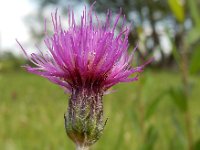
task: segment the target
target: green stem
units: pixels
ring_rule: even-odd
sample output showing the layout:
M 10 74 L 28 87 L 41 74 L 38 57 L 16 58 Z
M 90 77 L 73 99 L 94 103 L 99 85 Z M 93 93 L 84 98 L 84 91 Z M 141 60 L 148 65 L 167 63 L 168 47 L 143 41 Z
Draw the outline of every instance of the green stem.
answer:
M 193 150 L 193 137 L 192 133 L 191 122 L 190 112 L 188 109 L 185 113 L 185 123 L 187 132 L 188 146 L 188 150 Z
M 76 150 L 89 150 L 89 148 L 90 147 L 86 146 L 82 145 L 84 146 L 76 145 Z
M 188 61 L 188 48 L 185 42 L 185 39 L 183 39 L 182 48 L 183 52 L 181 54 L 181 64 L 182 76 L 182 80 L 184 88 L 184 94 L 187 100 L 187 105 L 190 105 L 189 104 L 189 82 Z M 184 114 L 185 118 L 183 119 L 185 119 L 185 123 L 187 136 L 188 146 L 188 150 L 193 150 L 193 137 L 191 123 L 191 117 L 189 107 L 190 106 L 187 106 L 187 108 Z

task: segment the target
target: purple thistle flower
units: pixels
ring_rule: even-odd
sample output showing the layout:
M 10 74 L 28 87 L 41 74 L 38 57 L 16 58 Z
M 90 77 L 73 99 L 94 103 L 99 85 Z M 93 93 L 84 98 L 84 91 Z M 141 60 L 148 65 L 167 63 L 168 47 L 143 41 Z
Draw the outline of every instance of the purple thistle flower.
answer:
M 123 24 L 118 34 L 116 34 L 116 27 L 120 19 L 121 13 L 117 16 L 113 25 L 111 25 L 111 19 L 112 17 L 110 11 L 107 12 L 107 16 L 105 22 L 100 21 L 97 16 L 95 23 L 93 22 L 92 7 L 91 7 L 88 13 L 85 8 L 81 17 L 81 23 L 78 25 L 75 21 L 73 10 L 68 12 L 69 18 L 68 23 L 69 27 L 66 31 L 61 25 L 60 18 L 57 17 L 57 11 L 52 17 L 52 19 L 54 30 L 53 36 L 47 36 L 44 41 L 48 49 L 47 53 L 40 51 L 40 54 L 33 53 L 29 56 L 21 46 L 26 56 L 36 67 L 28 66 L 24 67 L 30 72 L 42 76 L 59 85 L 65 88 L 71 95 L 69 102 L 68 110 L 65 116 L 65 125 L 68 136 L 79 146 L 89 146 L 98 140 L 103 130 L 105 124 L 103 121 L 103 110 L 102 97 L 109 88 L 121 82 L 131 82 L 138 79 L 138 73 L 142 72 L 144 65 L 139 67 L 134 68 L 131 65 L 133 57 L 134 51 L 129 55 L 128 50 L 129 45 L 128 42 L 129 27 L 127 27 Z M 134 74 L 136 75 L 133 77 L 129 77 Z

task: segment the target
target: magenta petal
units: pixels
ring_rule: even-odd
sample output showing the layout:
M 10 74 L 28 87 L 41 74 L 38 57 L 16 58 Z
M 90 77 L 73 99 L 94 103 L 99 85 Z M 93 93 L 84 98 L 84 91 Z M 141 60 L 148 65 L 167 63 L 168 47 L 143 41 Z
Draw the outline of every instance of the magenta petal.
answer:
M 93 17 L 92 7 L 87 14 L 85 7 L 81 17 L 80 26 L 75 21 L 73 11 L 69 11 L 68 14 L 69 18 L 68 23 L 69 28 L 67 30 L 62 27 L 56 11 L 56 13 L 52 15 L 52 21 L 54 29 L 54 32 L 52 36 L 46 36 L 44 41 L 49 52 L 42 52 L 41 50 L 39 54 L 32 53 L 30 56 L 17 41 L 28 59 L 35 65 L 34 67 L 26 66 L 24 67 L 30 72 L 42 76 L 70 91 L 75 88 L 79 89 L 82 88 L 91 88 L 105 91 L 112 86 L 121 82 L 131 82 L 138 79 L 138 75 L 143 69 L 148 62 L 142 66 L 134 68 L 131 65 L 135 49 L 129 56 L 128 49 L 129 46 L 128 41 L 129 27 L 125 27 L 125 18 L 123 15 L 123 24 L 117 35 L 115 31 L 117 25 L 121 17 L 121 13 L 117 16 L 113 26 L 111 24 L 112 20 L 112 16 L 110 11 L 107 12 L 107 16 L 105 21 L 99 20 L 97 16 Z M 93 22 L 95 17 L 97 24 Z M 134 73 L 135 77 L 130 78 Z M 45 28 L 45 34 L 46 32 L 46 26 Z

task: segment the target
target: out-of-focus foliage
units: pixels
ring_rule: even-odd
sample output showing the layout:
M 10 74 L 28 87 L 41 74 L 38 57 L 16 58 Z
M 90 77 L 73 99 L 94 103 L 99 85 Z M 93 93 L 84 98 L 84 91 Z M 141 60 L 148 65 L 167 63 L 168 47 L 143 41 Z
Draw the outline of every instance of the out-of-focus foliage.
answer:
M 196 45 L 198 46 L 195 46 L 194 53 L 193 51 L 191 58 L 192 56 L 191 60 L 190 71 L 192 73 L 196 73 L 200 71 L 200 45 Z
M 186 97 L 185 97 L 183 89 L 180 87 L 174 87 L 176 88 L 171 88 L 170 91 L 170 93 L 169 93 L 172 98 L 173 101 L 177 107 L 180 111 L 184 112 L 186 111 L 188 106 Z
M 196 73 L 200 71 L 200 60 L 199 62 L 200 54 L 200 22 L 200 10 L 198 9 L 200 5 L 199 1 L 192 0 L 188 0 L 189 9 L 191 13 L 191 16 L 193 20 L 194 26 L 188 34 L 188 36 L 187 40 L 189 45 L 191 45 L 190 50 L 193 50 L 192 53 L 191 61 L 190 66 L 190 72 L 192 73 Z
M 183 1 L 179 0 L 168 0 L 169 5 L 177 20 L 181 22 L 181 23 L 184 22 L 185 18 L 185 11 Z
M 5 72 L 16 71 L 20 70 L 21 66 L 25 64 L 26 63 L 28 62 L 24 59 L 18 56 L 17 56 L 10 52 L 4 52 L 4 53 L 0 55 L 0 72 Z

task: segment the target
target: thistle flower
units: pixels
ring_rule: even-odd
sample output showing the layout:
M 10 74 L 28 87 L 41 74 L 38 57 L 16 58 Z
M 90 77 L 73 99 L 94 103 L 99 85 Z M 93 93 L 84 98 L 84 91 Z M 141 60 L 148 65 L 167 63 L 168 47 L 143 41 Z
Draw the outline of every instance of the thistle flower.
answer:
M 52 19 L 54 30 L 53 36 L 47 36 L 44 41 L 48 49 L 47 53 L 40 51 L 40 54 L 33 53 L 29 56 L 21 45 L 20 45 L 26 56 L 35 66 L 25 66 L 27 71 L 44 77 L 61 86 L 71 94 L 69 101 L 68 109 L 65 115 L 65 126 L 68 136 L 75 142 L 78 147 L 88 147 L 97 141 L 102 133 L 105 124 L 103 120 L 103 104 L 102 97 L 107 90 L 113 86 L 121 82 L 131 82 L 138 79 L 138 75 L 143 69 L 144 65 L 135 68 L 131 66 L 134 51 L 129 55 L 128 50 L 129 45 L 128 42 L 129 27 L 125 27 L 125 17 L 118 34 L 116 34 L 116 27 L 120 19 L 121 14 L 118 15 L 115 20 L 113 26 L 111 21 L 112 17 L 110 11 L 108 11 L 104 22 L 99 20 L 97 16 L 92 14 L 92 6 L 88 12 L 84 8 L 81 18 L 80 24 L 76 24 L 73 11 L 68 11 L 68 23 L 69 27 L 67 30 L 62 27 L 60 20 L 57 16 L 57 12 L 52 15 Z M 93 21 L 96 16 L 95 23 Z

